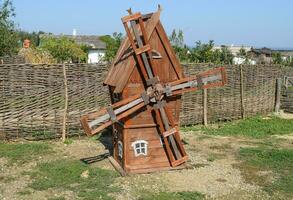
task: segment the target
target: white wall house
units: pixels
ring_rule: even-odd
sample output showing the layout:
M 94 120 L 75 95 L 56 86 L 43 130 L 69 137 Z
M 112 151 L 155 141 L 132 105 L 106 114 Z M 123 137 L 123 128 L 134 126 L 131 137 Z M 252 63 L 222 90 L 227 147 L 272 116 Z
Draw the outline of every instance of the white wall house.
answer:
M 251 59 L 247 59 L 240 57 L 235 56 L 233 59 L 233 64 L 239 65 L 244 64 L 256 65 L 256 61 Z
M 220 46 L 215 46 L 214 45 L 213 50 L 218 50 L 216 49 L 220 50 L 224 47 L 227 47 L 231 52 L 235 57 L 238 53 L 239 53 L 240 49 L 244 49 L 246 52 L 251 51 L 252 47 L 250 46 L 246 46 L 230 45 L 218 45 Z
M 74 38 L 73 39 L 79 44 L 87 45 L 89 48 L 88 57 L 87 62 L 90 63 L 94 64 L 95 63 L 99 63 L 103 62 L 103 59 L 105 55 L 106 49 L 106 44 L 101 40 L 99 36 L 78 35 L 77 35 L 72 37 Z
M 87 62 L 90 63 L 99 63 L 103 62 L 103 59 L 105 55 L 105 50 L 95 49 L 90 49 L 88 53 L 88 57 Z

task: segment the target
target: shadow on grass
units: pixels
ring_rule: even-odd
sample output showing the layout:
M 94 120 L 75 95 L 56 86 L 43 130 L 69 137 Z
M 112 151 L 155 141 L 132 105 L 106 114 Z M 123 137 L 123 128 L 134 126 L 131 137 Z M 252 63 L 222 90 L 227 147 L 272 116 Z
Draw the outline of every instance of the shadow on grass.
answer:
M 110 155 L 110 153 L 106 153 L 96 156 L 85 158 L 80 159 L 80 161 L 81 161 L 86 164 L 91 164 L 97 162 L 99 162 L 103 160 L 108 158 Z

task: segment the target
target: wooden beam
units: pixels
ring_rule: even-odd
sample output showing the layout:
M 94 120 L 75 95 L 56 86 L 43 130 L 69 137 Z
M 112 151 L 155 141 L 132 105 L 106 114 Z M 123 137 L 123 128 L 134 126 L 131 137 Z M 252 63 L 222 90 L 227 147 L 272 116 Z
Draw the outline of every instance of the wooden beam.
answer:
M 203 89 L 203 121 L 205 126 L 209 125 L 208 124 L 207 111 L 207 89 Z
M 275 107 L 274 111 L 277 112 L 281 111 L 280 110 L 280 104 L 281 92 L 281 88 L 282 82 L 281 78 L 278 78 L 276 81 L 276 85 L 275 100 Z
M 109 156 L 108 159 L 109 161 L 115 169 L 119 172 L 122 177 L 123 175 L 123 177 L 127 175 L 127 174 L 117 161 L 111 156 Z
M 170 42 L 169 41 L 168 37 L 160 21 L 159 21 L 157 25 L 156 26 L 156 31 L 158 32 L 159 38 L 160 38 L 163 45 L 170 60 L 172 64 L 172 66 L 176 73 L 178 79 L 179 79 L 183 78 L 183 74 L 181 65 L 177 57 L 175 52 L 171 46 Z
M 244 66 L 240 65 L 240 94 L 241 110 L 241 115 L 242 119 L 245 119 L 245 112 L 244 97 L 244 88 L 243 73 L 243 67 Z

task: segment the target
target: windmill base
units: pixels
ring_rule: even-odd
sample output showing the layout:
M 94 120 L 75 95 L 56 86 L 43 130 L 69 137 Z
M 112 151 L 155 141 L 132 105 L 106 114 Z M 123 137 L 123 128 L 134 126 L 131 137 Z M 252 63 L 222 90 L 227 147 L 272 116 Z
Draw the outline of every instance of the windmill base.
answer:
M 188 169 L 189 167 L 187 163 L 183 163 L 183 164 L 176 167 L 162 167 L 148 168 L 134 169 L 130 169 L 126 170 L 122 168 L 118 162 L 112 157 L 112 156 L 108 157 L 108 158 L 113 167 L 119 172 L 121 176 L 125 176 L 133 174 L 141 174 L 157 172 L 168 171 L 175 170 Z

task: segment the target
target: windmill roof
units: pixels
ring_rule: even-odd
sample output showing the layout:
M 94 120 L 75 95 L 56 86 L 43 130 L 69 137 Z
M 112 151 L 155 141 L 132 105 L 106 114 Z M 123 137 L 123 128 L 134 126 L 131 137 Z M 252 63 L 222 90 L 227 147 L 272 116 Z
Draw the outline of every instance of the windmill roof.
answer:
M 126 85 L 131 75 L 136 64 L 135 56 L 131 47 L 130 41 L 129 41 L 128 37 L 125 37 L 121 44 L 120 48 L 119 48 L 115 57 L 112 63 L 106 78 L 104 82 L 104 84 L 109 85 L 115 87 L 114 93 L 118 93 L 122 92 L 122 91 Z M 157 12 L 149 14 L 143 16 L 144 19 L 145 17 L 145 28 L 147 36 L 147 39 L 151 39 L 150 38 L 157 24 L 159 23 L 160 19 L 160 14 L 161 10 L 159 9 Z

